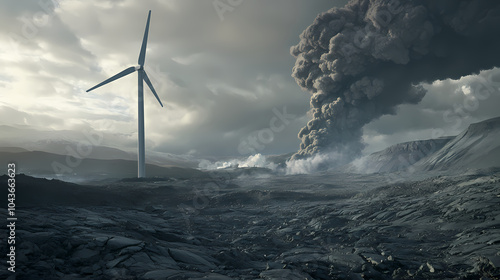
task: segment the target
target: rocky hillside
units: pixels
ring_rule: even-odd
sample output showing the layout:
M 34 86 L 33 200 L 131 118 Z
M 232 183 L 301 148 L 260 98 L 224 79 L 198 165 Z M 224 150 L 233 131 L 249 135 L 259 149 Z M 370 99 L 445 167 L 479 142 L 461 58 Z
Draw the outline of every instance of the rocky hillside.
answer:
M 467 129 L 457 136 L 407 142 L 394 145 L 384 150 L 369 155 L 357 160 L 349 167 L 349 171 L 356 171 L 366 173 L 389 172 L 395 172 L 408 170 L 417 171 L 448 170 L 461 170 L 479 168 L 500 167 L 500 117 L 476 123 L 472 124 Z
M 485 168 L 489 167 L 500 166 L 500 117 L 472 124 L 466 130 L 449 142 L 437 152 L 430 155 L 416 164 L 415 167 L 420 170 L 440 170 L 478 168 Z
M 435 153 L 447 144 L 447 143 L 455 137 L 444 137 L 444 138 L 424 140 L 414 141 L 397 144 L 378 152 L 372 154 L 365 158 L 364 166 L 363 170 L 368 173 L 385 172 L 394 172 L 404 170 L 424 158 Z

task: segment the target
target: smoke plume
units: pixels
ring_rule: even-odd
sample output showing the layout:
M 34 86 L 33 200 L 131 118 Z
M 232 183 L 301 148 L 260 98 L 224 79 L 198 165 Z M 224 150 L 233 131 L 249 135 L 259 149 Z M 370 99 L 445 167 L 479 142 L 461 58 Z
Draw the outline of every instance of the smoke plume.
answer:
M 449 78 L 455 79 L 500 65 L 500 0 L 476 0 L 472 1 L 442 0 L 401 1 L 395 0 L 352 0 L 344 8 L 334 8 L 317 16 L 313 24 L 300 35 L 300 42 L 291 48 L 291 54 L 297 58 L 292 75 L 300 86 L 312 95 L 310 102 L 312 118 L 297 136 L 301 139 L 300 149 L 292 158 L 296 160 L 315 154 L 325 152 L 342 153 L 349 158 L 359 155 L 364 147 L 362 140 L 362 126 L 386 114 L 395 114 L 395 106 L 406 103 L 415 104 L 421 101 L 426 92 L 420 83 Z

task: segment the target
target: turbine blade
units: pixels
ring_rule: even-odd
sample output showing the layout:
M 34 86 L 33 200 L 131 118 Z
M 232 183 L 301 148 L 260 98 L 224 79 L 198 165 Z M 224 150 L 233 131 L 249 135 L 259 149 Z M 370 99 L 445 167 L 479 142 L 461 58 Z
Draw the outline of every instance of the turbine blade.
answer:
M 143 76 L 144 80 L 151 90 L 154 95 L 157 99 L 161 106 L 163 107 L 163 105 L 152 84 L 147 75 L 145 71 L 143 71 Z
M 151 10 L 149 10 L 146 27 L 145 30 L 143 39 L 140 53 L 138 61 L 138 63 L 141 67 L 142 66 L 144 65 L 146 52 L 148 35 L 149 30 L 150 18 L 151 14 Z
M 130 67 L 102 82 L 91 88 L 86 91 L 87 92 L 88 92 L 99 87 L 111 82 L 122 77 L 127 75 L 136 71 L 136 68 L 134 67 Z

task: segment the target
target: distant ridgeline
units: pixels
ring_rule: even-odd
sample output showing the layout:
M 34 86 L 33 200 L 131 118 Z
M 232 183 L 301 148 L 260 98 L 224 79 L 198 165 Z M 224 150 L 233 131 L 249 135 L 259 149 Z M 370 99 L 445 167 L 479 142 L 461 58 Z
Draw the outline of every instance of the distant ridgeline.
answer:
M 464 131 L 457 136 L 426 140 L 413 141 L 394 145 L 386 149 L 367 156 L 359 161 L 363 170 L 368 173 L 404 171 L 411 167 L 415 171 L 450 170 L 458 170 L 493 167 L 500 167 L 500 117 L 472 124 Z
M 129 178 L 137 176 L 137 160 L 116 159 L 76 158 L 70 158 L 68 164 L 68 155 L 63 155 L 39 151 L 22 151 L 12 152 L 0 151 L 0 163 L 4 166 L 11 162 L 16 163 L 16 173 L 22 173 L 37 177 L 54 178 L 66 181 L 72 181 L 77 182 L 81 181 L 107 179 L 112 178 Z M 172 166 L 162 166 L 151 164 L 147 164 L 148 172 L 148 176 L 153 177 L 168 177 L 180 179 L 184 179 L 203 176 L 203 172 L 192 168 Z

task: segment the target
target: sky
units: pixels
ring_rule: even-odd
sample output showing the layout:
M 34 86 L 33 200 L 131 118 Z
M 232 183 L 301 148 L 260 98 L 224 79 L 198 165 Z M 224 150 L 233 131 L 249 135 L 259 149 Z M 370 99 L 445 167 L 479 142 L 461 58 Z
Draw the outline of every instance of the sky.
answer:
M 318 14 L 331 8 L 343 6 L 347 1 L 317 0 L 312 1 L 298 0 L 235 0 L 115 1 L 38 0 L 34 1 L 1 1 L 0 6 L 0 62 L 4 67 L 0 68 L 0 125 L 5 130 L 0 137 L 0 145 L 12 145 L 50 139 L 76 140 L 96 131 L 103 134 L 101 145 L 133 151 L 137 144 L 137 77 L 133 74 L 88 93 L 84 91 L 128 67 L 136 66 L 148 10 L 152 10 L 151 22 L 145 68 L 165 107 L 161 108 L 149 90 L 145 87 L 146 150 L 198 157 L 224 157 L 249 156 L 256 153 L 279 154 L 294 152 L 299 148 L 298 131 L 309 121 L 310 95 L 299 87 L 291 76 L 295 59 L 290 53 L 290 47 L 298 43 L 301 32 L 310 25 Z M 400 105 L 396 114 L 383 116 L 363 127 L 366 154 L 400 142 L 458 134 L 471 123 L 498 116 L 500 71 L 494 68 L 453 80 L 436 81 L 422 85 L 429 91 L 418 105 Z

